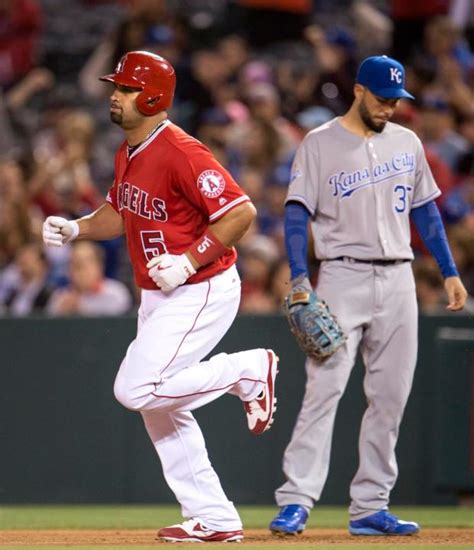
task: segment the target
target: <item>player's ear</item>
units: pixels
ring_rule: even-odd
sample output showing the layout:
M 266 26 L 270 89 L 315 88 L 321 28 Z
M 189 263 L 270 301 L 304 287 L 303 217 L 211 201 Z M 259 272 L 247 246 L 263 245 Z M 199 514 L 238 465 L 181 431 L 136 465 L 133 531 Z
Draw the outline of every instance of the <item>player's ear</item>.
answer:
M 355 98 L 357 99 L 361 98 L 364 92 L 365 88 L 363 85 L 356 83 L 353 89 Z

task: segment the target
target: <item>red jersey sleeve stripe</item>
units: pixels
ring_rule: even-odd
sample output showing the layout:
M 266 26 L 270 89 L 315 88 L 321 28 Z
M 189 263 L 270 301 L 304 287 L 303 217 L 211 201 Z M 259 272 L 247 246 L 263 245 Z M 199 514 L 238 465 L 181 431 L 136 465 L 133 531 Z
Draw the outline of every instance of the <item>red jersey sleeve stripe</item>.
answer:
M 246 195 L 243 195 L 234 200 L 226 205 L 222 208 L 215 212 L 209 217 L 209 221 L 215 221 L 221 217 L 228 211 L 235 207 L 239 204 L 246 202 L 250 202 L 250 198 Z

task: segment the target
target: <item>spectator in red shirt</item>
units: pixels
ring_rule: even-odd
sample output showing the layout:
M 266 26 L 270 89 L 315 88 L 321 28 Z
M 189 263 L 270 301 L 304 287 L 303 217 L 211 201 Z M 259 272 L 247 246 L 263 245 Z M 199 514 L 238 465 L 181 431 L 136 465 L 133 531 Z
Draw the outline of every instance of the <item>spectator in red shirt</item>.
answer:
M 39 35 L 41 30 L 41 9 L 35 0 L 0 0 L 0 86 L 6 89 L 16 83 L 36 65 L 35 57 Z

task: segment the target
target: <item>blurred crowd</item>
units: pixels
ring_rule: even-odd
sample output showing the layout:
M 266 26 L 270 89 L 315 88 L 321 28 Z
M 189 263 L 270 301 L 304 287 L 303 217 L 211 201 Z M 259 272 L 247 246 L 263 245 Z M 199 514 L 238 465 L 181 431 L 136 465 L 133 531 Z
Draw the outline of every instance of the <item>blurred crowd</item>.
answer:
M 78 242 L 55 250 L 41 245 L 41 224 L 48 214 L 76 218 L 93 211 L 103 200 L 113 180 L 113 156 L 124 135 L 109 121 L 109 86 L 97 78 L 112 71 L 121 55 L 128 50 L 144 49 L 164 56 L 176 67 L 178 84 L 170 119 L 205 143 L 247 192 L 258 209 L 258 220 L 239 244 L 239 270 L 243 279 L 242 313 L 263 314 L 279 312 L 290 281 L 283 240 L 283 214 L 291 164 L 297 146 L 308 131 L 345 112 L 352 101 L 352 88 L 359 61 L 367 55 L 387 53 L 405 63 L 408 88 L 417 98 L 401 105 L 393 120 L 415 131 L 423 142 L 431 169 L 443 193 L 438 200 L 458 267 L 471 296 L 474 289 L 474 0 L 318 0 L 0 0 L 0 271 L 0 314 L 19 316 L 40 313 L 51 315 L 113 315 L 128 312 L 138 301 L 122 239 L 100 243 Z M 441 275 L 414 231 L 412 240 L 416 258 L 414 264 L 420 308 L 425 313 L 443 313 L 446 305 Z M 317 263 L 312 257 L 311 265 L 317 278 Z

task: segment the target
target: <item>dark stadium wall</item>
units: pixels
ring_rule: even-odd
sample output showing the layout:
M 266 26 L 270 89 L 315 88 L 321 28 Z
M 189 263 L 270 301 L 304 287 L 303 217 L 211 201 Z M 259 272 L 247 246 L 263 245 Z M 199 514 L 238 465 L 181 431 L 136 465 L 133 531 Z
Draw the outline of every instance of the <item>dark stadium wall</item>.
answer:
M 0 503 L 171 503 L 175 500 L 163 480 L 160 464 L 144 433 L 141 416 L 123 409 L 114 399 L 113 388 L 115 373 L 135 331 L 135 318 L 92 319 L 0 319 L 1 372 L 2 388 L 0 396 Z M 444 317 L 425 317 L 420 320 L 420 351 L 413 391 L 405 414 L 398 445 L 399 479 L 392 496 L 393 504 L 456 504 L 459 493 L 474 492 L 474 468 L 470 461 L 473 445 L 472 439 L 474 360 L 473 317 L 452 315 Z M 242 317 L 238 318 L 215 352 L 232 351 L 256 347 L 273 347 L 280 356 L 280 374 L 277 380 L 278 411 L 272 430 L 257 438 L 248 432 L 242 406 L 235 397 L 225 396 L 195 413 L 206 436 L 209 454 L 229 497 L 238 504 L 265 504 L 273 502 L 273 491 L 282 482 L 281 459 L 296 419 L 304 389 L 305 374 L 303 356 L 296 346 L 283 317 Z M 349 504 L 348 487 L 357 467 L 357 437 L 364 406 L 362 386 L 363 366 L 358 361 L 338 411 L 329 477 L 321 504 Z

